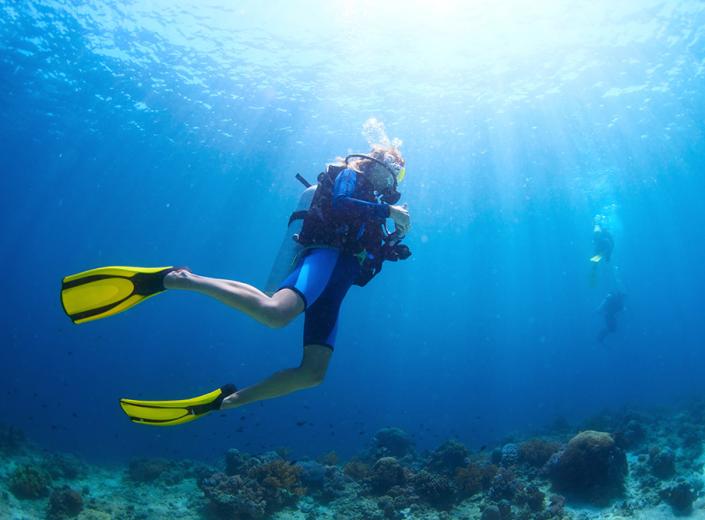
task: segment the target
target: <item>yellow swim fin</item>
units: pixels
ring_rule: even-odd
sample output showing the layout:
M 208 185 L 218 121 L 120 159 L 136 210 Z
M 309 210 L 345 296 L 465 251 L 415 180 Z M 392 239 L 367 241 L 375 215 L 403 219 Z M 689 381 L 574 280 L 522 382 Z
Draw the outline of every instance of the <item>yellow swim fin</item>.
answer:
M 127 414 L 131 421 L 136 423 L 157 426 L 168 426 L 177 425 L 192 421 L 213 411 L 220 409 L 223 399 L 237 391 L 236 387 L 230 383 L 206 394 L 189 399 L 165 401 L 144 401 L 129 399 L 120 399 L 120 405 L 123 411 Z
M 598 254 L 590 258 L 590 261 L 594 263 L 599 263 L 602 259 L 603 258 L 602 255 Z
M 78 324 L 114 315 L 128 309 L 150 297 L 166 290 L 163 284 L 165 275 L 175 269 L 171 267 L 162 267 L 152 268 L 117 266 L 109 266 L 90 270 L 65 277 L 62 282 L 61 299 L 64 310 L 74 323 Z

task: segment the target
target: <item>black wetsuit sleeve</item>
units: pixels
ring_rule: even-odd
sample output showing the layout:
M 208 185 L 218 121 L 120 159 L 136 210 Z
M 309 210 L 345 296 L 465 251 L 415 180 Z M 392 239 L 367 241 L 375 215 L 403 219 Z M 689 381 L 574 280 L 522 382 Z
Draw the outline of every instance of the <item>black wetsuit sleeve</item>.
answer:
M 333 192 L 333 207 L 334 211 L 350 211 L 361 217 L 372 218 L 388 218 L 390 210 L 388 204 L 364 201 L 353 197 L 357 184 L 357 173 L 350 169 L 346 169 L 339 173 L 335 181 Z

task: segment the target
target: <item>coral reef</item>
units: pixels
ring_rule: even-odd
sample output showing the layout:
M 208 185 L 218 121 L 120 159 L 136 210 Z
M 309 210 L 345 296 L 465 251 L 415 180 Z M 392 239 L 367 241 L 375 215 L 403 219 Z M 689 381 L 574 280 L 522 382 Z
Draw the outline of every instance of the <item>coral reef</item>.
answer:
M 145 483 L 154 481 L 169 469 L 169 462 L 163 459 L 138 459 L 130 461 L 128 468 L 128 475 L 129 479 L 137 483 Z
M 266 456 L 260 463 L 255 463 L 256 457 L 242 457 L 236 457 L 240 460 L 247 459 L 246 464 L 238 466 L 244 473 L 228 475 L 221 473 L 216 473 L 200 481 L 199 486 L 208 500 L 208 506 L 218 517 L 225 518 L 259 519 L 295 503 L 306 492 L 301 480 L 302 468 L 278 457 L 268 461 Z M 229 451 L 225 461 L 233 459 L 232 455 Z
M 431 473 L 425 470 L 422 470 L 411 477 L 410 481 L 414 491 L 421 499 L 435 507 L 444 509 L 449 507 L 454 503 L 456 496 L 456 489 L 452 482 L 446 475 Z
M 662 489 L 659 494 L 664 501 L 671 506 L 674 512 L 679 515 L 689 515 L 692 511 L 692 507 L 693 503 L 697 497 L 697 492 L 692 484 L 684 481 L 680 481 Z
M 289 504 L 296 502 L 306 491 L 301 482 L 301 468 L 282 459 L 277 459 L 254 467 L 249 470 L 247 474 L 250 480 L 258 484 L 261 489 L 261 494 L 265 498 L 268 510 L 278 510 Z
M 35 467 L 28 464 L 24 464 L 16 468 L 9 478 L 9 489 L 17 498 L 24 499 L 37 499 L 48 495 L 51 479 L 48 473 L 40 467 Z
M 385 428 L 376 432 L 373 439 L 374 451 L 374 458 L 377 459 L 387 456 L 391 456 L 398 459 L 413 454 L 414 448 L 414 443 L 408 433 L 398 428 Z
M 224 472 L 228 475 L 234 475 L 247 472 L 250 469 L 258 464 L 259 462 L 256 458 L 251 456 L 236 449 L 231 449 L 226 452 L 225 459 L 226 468 Z
M 481 520 L 501 520 L 502 518 L 500 510 L 497 505 L 488 505 L 483 511 L 481 516 Z
M 466 466 L 456 469 L 455 480 L 460 493 L 466 497 L 470 497 L 480 492 L 480 491 L 489 489 L 490 485 L 498 470 L 497 466 L 490 464 L 482 465 L 471 462 Z
M 675 475 L 676 470 L 675 465 L 675 455 L 671 449 L 662 449 L 658 447 L 652 447 L 649 453 L 649 463 L 651 471 L 656 478 L 667 479 Z
M 353 458 L 346 463 L 343 469 L 345 475 L 351 478 L 356 481 L 362 481 L 368 478 L 371 470 L 371 466 L 361 460 Z
M 86 465 L 75 456 L 64 454 L 51 454 L 46 457 L 43 463 L 43 467 L 49 474 L 52 479 L 58 479 L 73 480 L 78 478 L 85 474 L 86 470 Z
M 508 443 L 501 447 L 499 458 L 499 463 L 504 466 L 509 466 L 517 464 L 519 461 L 520 453 L 519 446 L 514 443 Z
M 326 477 L 326 466 L 316 461 L 305 460 L 297 462 L 297 466 L 301 469 L 301 480 L 303 485 L 305 485 L 309 492 L 315 492 L 322 489 L 325 483 Z
M 225 519 L 232 518 L 240 518 L 244 520 L 254 520 L 266 517 L 266 502 L 259 489 L 248 484 L 246 480 L 238 475 L 229 476 L 221 473 L 216 473 L 200 482 L 200 487 L 208 500 L 208 507 L 216 517 Z
M 63 520 L 76 517 L 83 510 L 83 499 L 80 493 L 68 487 L 64 487 L 59 489 L 55 489 L 50 496 L 47 514 L 47 520 Z
M 336 465 L 325 465 L 315 461 L 306 460 L 297 462 L 297 466 L 301 469 L 301 482 L 306 488 L 309 494 L 324 501 L 329 501 L 339 497 L 345 493 L 348 477 L 344 474 L 342 469 Z
M 293 462 L 287 449 L 255 454 L 229 449 L 220 468 L 166 459 L 136 459 L 118 471 L 90 466 L 72 456 L 44 453 L 22 439 L 0 463 L 0 518 L 46 518 L 50 520 L 137 520 L 150 518 L 248 520 L 296 518 L 304 519 L 399 520 L 410 518 L 426 520 L 475 519 L 524 520 L 565 520 L 670 518 L 674 516 L 705 516 L 703 493 L 703 447 L 705 406 L 666 415 L 649 415 L 627 411 L 603 413 L 589 421 L 615 432 L 586 431 L 573 436 L 563 430 L 547 432 L 545 437 L 514 438 L 495 447 L 473 453 L 457 440 L 446 441 L 430 452 L 417 453 L 409 435 L 393 427 L 378 431 L 368 448 L 342 464 L 334 452 Z
M 518 489 L 518 484 L 515 475 L 512 470 L 505 468 L 500 468 L 492 480 L 488 492 L 488 496 L 493 500 L 500 500 L 505 499 L 509 500 L 513 499 Z
M 534 485 L 530 485 L 522 491 L 522 501 L 528 506 L 529 510 L 535 513 L 542 511 L 544 509 L 545 499 L 545 495 L 538 487 Z
M 403 485 L 406 481 L 406 474 L 403 468 L 396 458 L 392 457 L 381 457 L 373 466 L 367 481 L 373 492 L 381 494 L 386 492 L 394 486 Z
M 440 472 L 449 475 L 454 475 L 457 468 L 463 467 L 467 464 L 470 453 L 468 449 L 462 444 L 455 440 L 450 440 L 445 442 L 435 450 L 433 451 L 427 464 L 427 468 L 433 471 Z
M 132 482 L 141 484 L 158 482 L 164 484 L 174 486 L 186 478 L 203 478 L 213 473 L 213 470 L 201 464 L 197 464 L 190 461 L 176 461 L 165 459 L 153 458 L 151 459 L 136 459 L 129 462 L 126 476 Z
M 610 434 L 604 432 L 590 431 L 584 431 L 572 438 L 564 449 L 553 455 L 547 464 L 547 472 L 556 491 L 598 504 L 605 504 L 611 499 L 622 494 L 624 481 L 627 471 L 627 463 L 625 454 L 616 444 Z
M 631 449 L 637 446 L 646 439 L 646 430 L 640 420 L 634 419 L 629 419 L 615 429 L 613 436 L 617 445 L 624 449 Z
M 339 457 L 335 451 L 330 451 L 324 454 L 317 459 L 318 462 L 324 465 L 329 466 L 336 466 L 339 462 Z
M 553 454 L 555 454 L 560 448 L 560 443 L 553 442 L 538 438 L 534 438 L 522 443 L 519 447 L 518 457 L 519 461 L 532 467 L 539 468 L 545 465 Z

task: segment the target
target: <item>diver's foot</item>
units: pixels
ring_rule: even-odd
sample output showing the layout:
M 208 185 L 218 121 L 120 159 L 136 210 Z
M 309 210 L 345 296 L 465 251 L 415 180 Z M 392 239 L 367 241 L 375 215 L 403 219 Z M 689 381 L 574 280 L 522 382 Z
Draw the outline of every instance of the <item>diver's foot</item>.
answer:
M 163 282 L 163 284 L 166 289 L 187 289 L 192 288 L 195 284 L 195 279 L 197 275 L 195 275 L 185 268 L 177 268 L 165 275 Z
M 232 393 L 224 398 L 220 406 L 220 410 L 235 408 L 242 405 L 244 403 L 239 403 L 238 401 L 240 397 L 237 391 Z

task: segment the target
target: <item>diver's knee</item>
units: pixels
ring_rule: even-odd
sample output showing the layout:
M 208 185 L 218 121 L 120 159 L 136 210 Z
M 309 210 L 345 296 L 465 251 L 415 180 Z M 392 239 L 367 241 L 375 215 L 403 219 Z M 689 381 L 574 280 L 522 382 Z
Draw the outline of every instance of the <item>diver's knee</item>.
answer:
M 285 316 L 275 313 L 273 313 L 266 316 L 265 321 L 266 326 L 272 329 L 277 329 L 285 327 L 291 320 Z
M 326 373 L 326 369 L 319 367 L 303 367 L 299 368 L 301 376 L 300 381 L 304 388 L 310 388 L 318 386 L 324 381 Z
M 291 309 L 282 305 L 275 301 L 270 301 L 265 304 L 264 321 L 267 326 L 274 329 L 281 328 L 289 324 L 297 314 Z
M 323 383 L 325 377 L 325 373 L 310 373 L 305 375 L 302 382 L 303 382 L 304 388 L 312 388 L 318 386 Z

